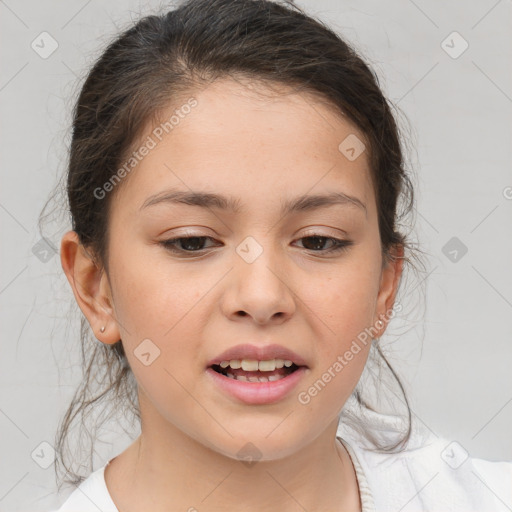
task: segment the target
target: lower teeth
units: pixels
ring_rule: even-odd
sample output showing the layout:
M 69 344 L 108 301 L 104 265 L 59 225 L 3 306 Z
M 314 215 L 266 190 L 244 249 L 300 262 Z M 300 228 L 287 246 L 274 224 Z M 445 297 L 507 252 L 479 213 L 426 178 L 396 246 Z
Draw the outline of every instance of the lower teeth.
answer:
M 285 375 L 271 375 L 267 377 L 260 377 L 252 376 L 248 377 L 244 376 L 237 376 L 237 377 L 232 374 L 228 372 L 226 375 L 229 378 L 241 381 L 258 382 L 263 382 L 276 381 L 281 379 L 285 377 Z

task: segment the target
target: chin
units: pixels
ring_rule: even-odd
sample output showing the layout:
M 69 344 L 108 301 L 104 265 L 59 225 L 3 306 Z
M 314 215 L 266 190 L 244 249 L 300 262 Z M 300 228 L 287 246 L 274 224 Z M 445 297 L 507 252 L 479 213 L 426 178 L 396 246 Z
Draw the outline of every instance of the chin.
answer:
M 228 458 L 249 464 L 250 465 L 256 462 L 272 461 L 286 458 L 294 454 L 307 444 L 306 440 L 302 439 L 295 439 L 290 437 L 288 432 L 284 430 L 281 435 L 276 433 L 268 434 L 275 427 L 267 428 L 268 424 L 264 429 L 259 429 L 245 430 L 237 434 L 232 428 L 230 431 L 233 437 L 228 436 L 221 440 L 211 440 L 206 444 L 212 450 Z

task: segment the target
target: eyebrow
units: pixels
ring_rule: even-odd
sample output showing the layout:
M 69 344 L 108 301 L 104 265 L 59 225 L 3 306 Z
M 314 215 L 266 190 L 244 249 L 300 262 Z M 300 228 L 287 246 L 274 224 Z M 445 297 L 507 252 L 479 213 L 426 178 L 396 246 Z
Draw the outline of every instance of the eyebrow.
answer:
M 224 196 L 219 194 L 196 191 L 190 191 L 170 190 L 149 197 L 143 204 L 139 210 L 142 210 L 151 206 L 164 203 L 171 204 L 183 204 L 205 208 L 211 208 L 228 211 L 235 213 L 240 213 L 242 209 L 240 200 L 230 196 Z M 323 207 L 334 205 L 340 205 L 359 208 L 363 210 L 367 215 L 367 209 L 365 204 L 358 198 L 342 192 L 331 192 L 326 194 L 308 195 L 302 195 L 282 203 L 281 208 L 281 215 L 285 215 L 293 213 L 309 211 Z

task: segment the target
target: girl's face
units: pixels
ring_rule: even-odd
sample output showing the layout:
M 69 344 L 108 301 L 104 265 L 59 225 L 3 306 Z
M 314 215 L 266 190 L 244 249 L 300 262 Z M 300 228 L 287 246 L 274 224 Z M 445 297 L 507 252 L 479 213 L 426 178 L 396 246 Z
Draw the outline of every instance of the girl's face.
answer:
M 261 97 L 262 84 L 246 86 L 234 81 L 220 80 L 193 96 L 198 104 L 188 98 L 170 108 L 166 120 L 178 110 L 172 129 L 163 130 L 152 124 L 141 139 L 140 162 L 114 193 L 109 223 L 109 289 L 113 316 L 107 326 L 112 340 L 121 339 L 138 384 L 143 427 L 150 424 L 163 436 L 179 431 L 222 454 L 235 459 L 249 441 L 257 448 L 261 460 L 276 459 L 296 452 L 332 425 L 357 383 L 367 359 L 371 336 L 360 335 L 372 327 L 373 338 L 382 335 L 393 302 L 400 270 L 400 262 L 381 269 L 382 261 L 375 200 L 366 153 L 354 144 L 364 139 L 357 129 L 312 97 L 294 93 Z M 226 392 L 212 376 L 209 363 L 225 351 L 241 343 L 262 347 L 276 343 L 300 355 L 308 368 L 288 393 L 269 403 L 249 403 Z M 208 201 L 207 206 L 180 203 L 169 198 L 173 192 L 214 194 L 226 199 Z M 301 196 L 336 194 L 352 196 L 353 200 L 302 202 L 290 212 L 283 207 Z M 338 251 L 332 238 L 349 243 Z M 167 240 L 194 236 L 171 244 Z M 238 209 L 224 208 L 234 200 Z

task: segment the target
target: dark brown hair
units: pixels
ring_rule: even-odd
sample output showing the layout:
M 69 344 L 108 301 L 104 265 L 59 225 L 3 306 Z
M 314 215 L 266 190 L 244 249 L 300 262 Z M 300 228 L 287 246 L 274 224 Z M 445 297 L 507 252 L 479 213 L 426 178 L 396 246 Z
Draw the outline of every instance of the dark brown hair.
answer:
M 315 19 L 290 2 L 277 3 L 265 0 L 190 0 L 163 14 L 144 17 L 110 43 L 90 71 L 82 87 L 73 112 L 73 127 L 67 174 L 67 193 L 73 230 L 101 268 L 108 272 L 108 230 L 109 208 L 119 187 L 100 200 L 94 192 L 114 176 L 149 123 L 155 121 L 169 104 L 221 78 L 243 78 L 291 88 L 312 95 L 334 108 L 356 126 L 364 135 L 371 168 L 371 176 L 377 202 L 378 218 L 383 258 L 393 258 L 391 249 L 395 246 L 403 246 L 405 263 L 412 264 L 413 250 L 397 225 L 413 208 L 413 187 L 406 171 L 400 133 L 389 103 L 381 92 L 377 76 L 349 44 L 320 21 Z M 137 385 L 126 359 L 121 340 L 110 346 L 95 341 L 86 320 L 82 317 L 81 335 L 84 378 L 59 426 L 55 444 L 58 457 L 66 471 L 67 481 L 75 485 L 84 480 L 65 462 L 64 449 L 72 422 L 80 415 L 82 420 L 105 400 L 111 412 L 113 403 L 129 407 L 135 418 L 140 421 L 136 391 Z M 378 357 L 396 380 L 405 400 L 409 428 L 399 443 L 376 449 L 390 451 L 406 445 L 411 433 L 411 412 L 404 388 L 378 343 L 374 343 Z M 353 394 L 362 408 L 374 410 L 358 385 Z

